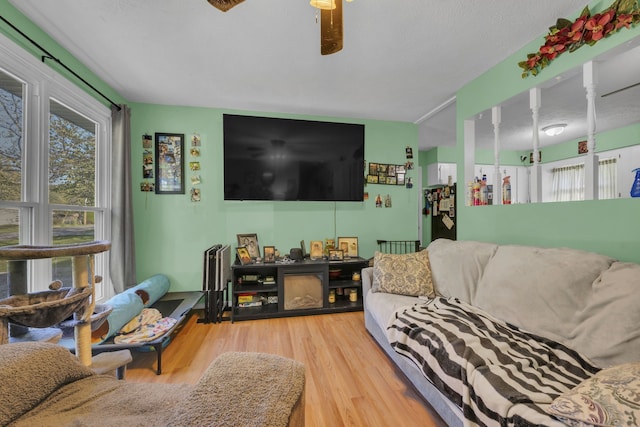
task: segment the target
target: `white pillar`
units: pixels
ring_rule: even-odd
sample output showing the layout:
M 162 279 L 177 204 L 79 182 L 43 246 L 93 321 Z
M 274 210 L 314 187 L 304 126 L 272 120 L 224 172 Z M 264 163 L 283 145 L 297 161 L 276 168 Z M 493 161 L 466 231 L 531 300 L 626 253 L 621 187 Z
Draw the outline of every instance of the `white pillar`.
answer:
M 533 163 L 531 167 L 531 203 L 537 203 L 542 201 L 542 187 L 541 166 L 539 160 L 540 155 L 539 144 L 539 112 L 541 105 L 541 90 L 538 88 L 532 88 L 530 91 L 530 106 L 532 113 L 532 124 L 533 132 L 532 136 L 533 152 Z
M 471 119 L 472 120 L 464 120 L 464 180 L 462 185 L 458 185 L 458 193 L 457 197 L 460 197 L 460 192 L 464 190 L 466 205 L 468 206 L 473 204 L 468 190 L 468 184 L 473 181 L 474 177 L 475 159 L 475 120 Z
M 494 106 L 492 109 L 492 122 L 494 129 L 494 170 L 493 193 L 493 204 L 502 204 L 502 181 L 500 171 L 500 135 L 501 113 L 501 106 Z
M 598 175 L 599 163 L 599 159 L 595 152 L 596 146 L 596 141 L 595 137 L 596 129 L 596 113 L 595 98 L 596 96 L 595 89 L 598 82 L 598 73 L 597 64 L 592 61 L 583 64 L 583 85 L 586 91 L 587 107 L 587 140 L 588 152 L 585 158 L 585 200 L 597 200 L 599 197 L 598 193 L 599 179 Z

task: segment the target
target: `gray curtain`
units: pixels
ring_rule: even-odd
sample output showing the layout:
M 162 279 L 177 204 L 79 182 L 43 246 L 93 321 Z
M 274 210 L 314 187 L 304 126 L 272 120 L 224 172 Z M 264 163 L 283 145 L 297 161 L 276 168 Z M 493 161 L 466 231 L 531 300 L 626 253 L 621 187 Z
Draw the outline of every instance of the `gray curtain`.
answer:
M 120 105 L 120 111 L 112 105 L 112 150 L 111 229 L 110 272 L 114 290 L 119 293 L 136 284 L 134 230 L 132 195 L 130 113 L 130 109 L 125 105 Z

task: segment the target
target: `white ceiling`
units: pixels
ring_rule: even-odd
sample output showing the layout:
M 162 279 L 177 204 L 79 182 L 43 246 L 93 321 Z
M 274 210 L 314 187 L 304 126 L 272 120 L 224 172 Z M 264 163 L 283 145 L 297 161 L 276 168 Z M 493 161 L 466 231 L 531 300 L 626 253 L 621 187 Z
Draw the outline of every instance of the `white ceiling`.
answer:
M 247 0 L 224 14 L 203 0 L 9 0 L 12 4 L 130 102 L 237 109 L 251 111 L 413 122 L 422 122 L 420 148 L 454 144 L 453 105 L 434 115 L 461 87 L 545 32 L 560 17 L 570 17 L 589 3 L 584 0 L 538 0 L 534 2 L 507 0 L 358 0 L 344 4 L 344 50 L 329 56 L 320 55 L 319 26 L 316 22 L 316 13 L 307 0 Z

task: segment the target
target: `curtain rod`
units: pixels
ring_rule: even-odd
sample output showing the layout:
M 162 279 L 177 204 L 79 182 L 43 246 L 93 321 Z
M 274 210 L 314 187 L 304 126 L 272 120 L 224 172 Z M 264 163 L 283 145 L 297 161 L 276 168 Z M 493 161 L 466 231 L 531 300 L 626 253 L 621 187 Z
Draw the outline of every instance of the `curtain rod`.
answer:
M 74 76 L 85 84 L 91 89 L 106 100 L 120 111 L 121 107 L 117 104 L 86 80 L 83 78 L 57 58 L 52 55 L 52 54 L 39 44 L 15 26 L 1 15 L 0 14 L 0 19 L 3 21 L 27 40 L 43 52 L 45 55 L 41 56 L 41 61 L 44 63 L 46 59 L 51 59 L 57 63 Z

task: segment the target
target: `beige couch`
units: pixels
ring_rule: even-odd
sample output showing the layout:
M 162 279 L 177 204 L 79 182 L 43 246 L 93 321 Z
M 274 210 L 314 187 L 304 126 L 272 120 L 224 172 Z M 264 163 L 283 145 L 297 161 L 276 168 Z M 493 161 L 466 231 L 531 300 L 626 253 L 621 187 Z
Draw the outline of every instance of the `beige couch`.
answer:
M 128 383 L 107 375 L 97 375 L 90 369 L 80 364 L 68 350 L 55 344 L 39 343 L 17 343 L 0 346 L 0 426 L 23 426 L 214 426 L 304 426 L 304 366 L 298 362 L 271 354 L 231 352 L 222 354 L 210 366 L 196 385 Z
M 370 333 L 449 425 L 472 425 L 485 422 L 489 425 L 499 422 L 478 414 L 487 401 L 500 401 L 495 395 L 485 394 L 485 388 L 509 386 L 519 374 L 530 375 L 530 370 L 555 375 L 545 361 L 556 358 L 547 351 L 562 350 L 562 357 L 576 357 L 581 371 L 548 391 L 544 382 L 535 387 L 536 416 L 545 425 L 565 425 L 559 421 L 582 416 L 580 404 L 567 399 L 579 384 L 593 380 L 595 373 L 604 368 L 602 375 L 628 368 L 640 373 L 640 265 L 620 262 L 603 255 L 565 248 L 546 248 L 439 239 L 426 247 L 433 288 L 422 296 L 405 296 L 402 286 L 374 283 L 374 272 L 378 281 L 403 281 L 402 270 L 408 267 L 400 260 L 398 271 L 378 271 L 376 266 L 362 270 L 365 322 Z M 545 347 L 529 350 L 536 366 L 511 365 L 502 357 L 514 351 L 520 338 L 498 338 L 499 344 L 491 344 L 488 354 L 480 354 L 473 345 L 493 337 L 495 330 L 515 329 L 510 334 L 526 334 L 527 340 L 539 337 Z M 640 378 L 632 379 L 611 394 L 621 393 L 640 410 Z M 518 408 L 508 408 L 506 404 L 492 414 L 506 424 L 519 419 Z M 467 324 L 455 323 L 451 314 L 455 310 L 470 310 Z M 613 405 L 594 401 L 593 405 L 610 417 L 635 415 L 611 414 Z M 511 396 L 509 405 L 526 407 L 529 397 Z M 460 384 L 448 381 L 455 375 L 467 376 Z M 506 327 L 489 324 L 494 320 L 505 323 Z M 475 381 L 484 383 L 473 389 L 470 384 Z M 436 316 L 444 317 L 445 321 L 433 320 Z

